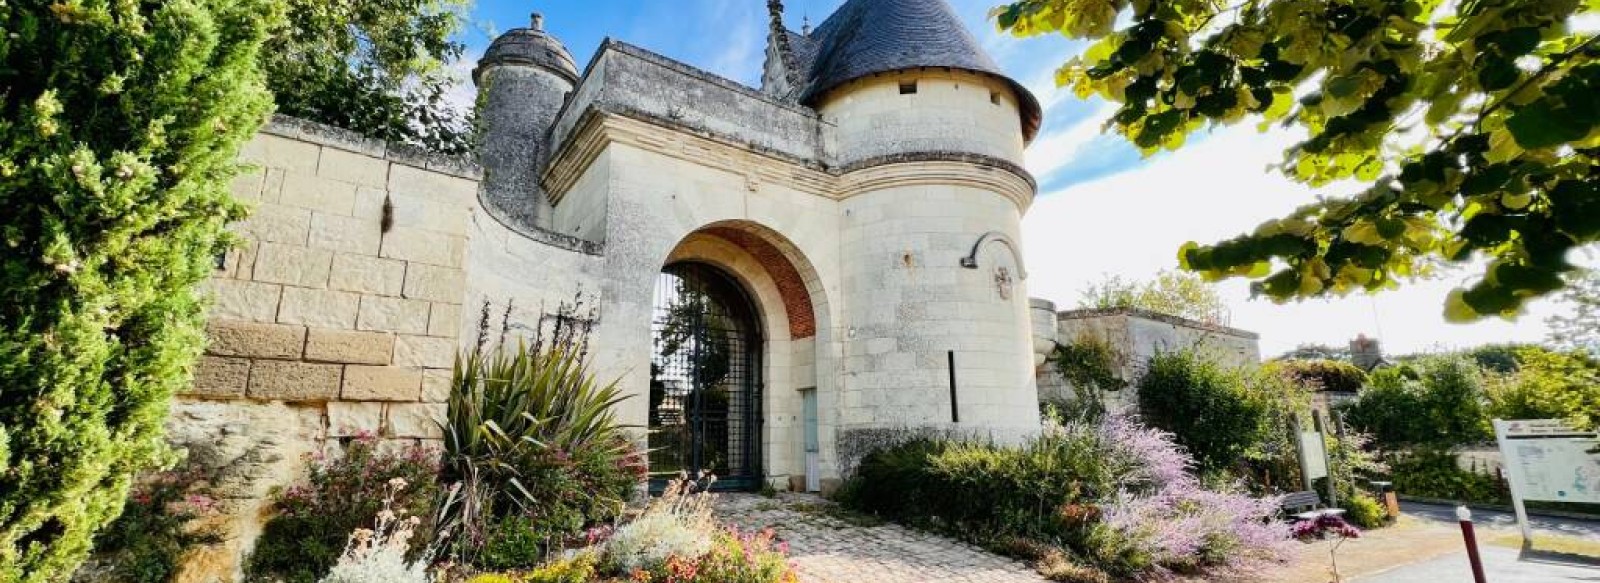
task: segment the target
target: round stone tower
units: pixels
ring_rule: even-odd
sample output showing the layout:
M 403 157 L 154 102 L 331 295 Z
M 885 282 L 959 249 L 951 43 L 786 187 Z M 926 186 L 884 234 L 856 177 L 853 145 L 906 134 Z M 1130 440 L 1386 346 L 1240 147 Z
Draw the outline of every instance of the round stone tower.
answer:
M 1020 221 L 1037 188 L 1022 165 L 1024 148 L 1040 126 L 1040 104 L 1024 87 L 1004 76 L 943 0 L 851 0 L 799 44 L 816 56 L 800 100 L 818 111 L 825 124 L 825 148 L 844 173 L 842 258 L 847 329 L 843 344 L 845 368 L 840 385 L 842 427 L 944 427 L 1011 440 L 1036 432 L 1039 424 L 1032 335 L 1020 242 Z
M 551 205 L 537 184 L 538 174 L 548 154 L 549 145 L 545 141 L 549 128 L 580 77 L 572 57 L 560 41 L 545 31 L 542 14 L 533 13 L 529 27 L 509 30 L 493 41 L 472 73 L 482 101 L 481 122 L 484 131 L 480 154 L 485 173 L 483 192 L 491 211 L 522 224 L 549 228 Z

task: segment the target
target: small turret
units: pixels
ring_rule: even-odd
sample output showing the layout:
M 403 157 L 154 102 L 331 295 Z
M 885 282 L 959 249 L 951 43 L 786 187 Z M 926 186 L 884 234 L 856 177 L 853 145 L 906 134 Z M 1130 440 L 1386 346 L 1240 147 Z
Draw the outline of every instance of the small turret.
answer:
M 485 170 L 484 189 L 486 202 L 503 217 L 528 225 L 548 227 L 551 213 L 550 204 L 536 182 L 547 155 L 548 146 L 544 140 L 552 123 L 580 78 L 572 57 L 560 41 L 546 32 L 542 14 L 533 13 L 529 27 L 512 29 L 494 40 L 472 73 L 483 103 L 480 114 L 483 131 L 481 162 Z

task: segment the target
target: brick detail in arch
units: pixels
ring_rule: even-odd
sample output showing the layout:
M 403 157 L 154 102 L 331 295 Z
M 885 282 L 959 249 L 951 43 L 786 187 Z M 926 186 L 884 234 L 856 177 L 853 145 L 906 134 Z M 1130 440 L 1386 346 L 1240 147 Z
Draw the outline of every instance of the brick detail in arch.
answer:
M 813 308 L 805 280 L 787 257 L 773 244 L 749 232 L 729 227 L 709 227 L 699 232 L 723 239 L 745 250 L 761 264 L 775 283 L 783 302 L 789 323 L 791 339 L 801 339 L 814 337 L 816 330 Z

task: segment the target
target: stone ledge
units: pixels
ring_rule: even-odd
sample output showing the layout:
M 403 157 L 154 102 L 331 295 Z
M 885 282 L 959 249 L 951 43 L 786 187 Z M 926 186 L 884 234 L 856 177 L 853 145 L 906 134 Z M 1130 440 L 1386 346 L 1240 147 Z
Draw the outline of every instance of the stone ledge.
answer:
M 1197 329 L 1249 339 L 1260 339 L 1258 333 L 1217 324 L 1213 324 L 1139 308 L 1087 308 L 1062 311 L 1057 314 L 1058 320 L 1073 320 L 1122 315 L 1141 318 L 1189 328 Z
M 369 138 L 357 132 L 286 115 L 276 114 L 259 130 L 263 133 L 362 154 L 396 163 L 472 180 L 481 180 L 483 173 L 481 166 L 470 155 L 450 155 L 434 153 L 418 147 Z

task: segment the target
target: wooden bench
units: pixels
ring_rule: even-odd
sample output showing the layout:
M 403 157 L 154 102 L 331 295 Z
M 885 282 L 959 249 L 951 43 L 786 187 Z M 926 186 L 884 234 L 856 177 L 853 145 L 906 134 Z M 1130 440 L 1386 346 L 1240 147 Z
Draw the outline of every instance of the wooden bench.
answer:
M 1280 505 L 1286 514 L 1297 521 L 1314 520 L 1326 515 L 1341 516 L 1345 513 L 1344 509 L 1324 507 L 1317 493 L 1310 491 L 1299 491 L 1285 495 Z

